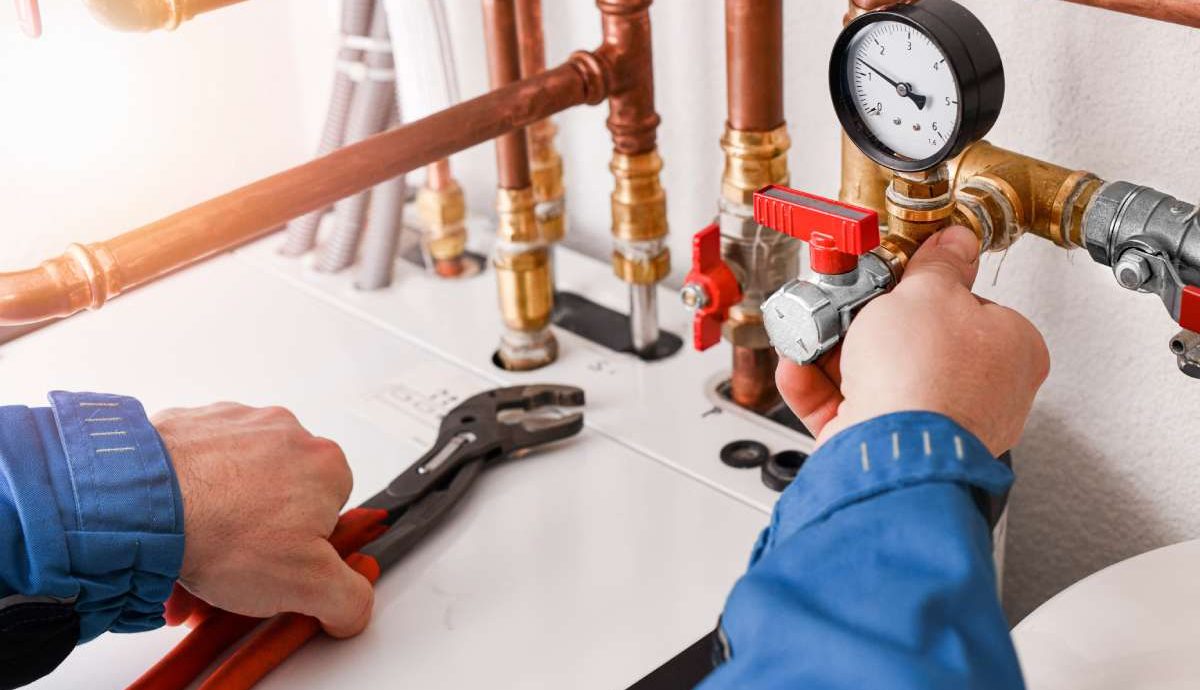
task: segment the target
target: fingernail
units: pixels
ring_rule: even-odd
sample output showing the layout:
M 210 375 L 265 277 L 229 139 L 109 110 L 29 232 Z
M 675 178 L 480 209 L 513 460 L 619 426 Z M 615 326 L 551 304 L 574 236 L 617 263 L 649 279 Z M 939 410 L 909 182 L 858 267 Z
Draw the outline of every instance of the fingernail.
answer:
M 963 226 L 951 226 L 940 233 L 937 239 L 937 245 L 946 249 L 968 264 L 973 264 L 978 259 L 979 251 L 979 243 L 974 233 Z

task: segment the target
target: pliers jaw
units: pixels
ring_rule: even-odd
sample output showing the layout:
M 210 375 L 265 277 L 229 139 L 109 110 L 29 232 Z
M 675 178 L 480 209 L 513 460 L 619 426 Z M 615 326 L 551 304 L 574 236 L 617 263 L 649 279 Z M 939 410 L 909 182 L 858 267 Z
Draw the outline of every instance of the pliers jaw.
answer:
M 430 450 L 379 494 L 363 505 L 388 510 L 393 513 L 402 512 L 425 495 L 443 486 L 462 468 L 477 461 L 488 463 L 511 457 L 521 452 L 573 436 L 583 429 L 583 415 L 577 412 L 555 417 L 543 413 L 549 408 L 577 407 L 584 404 L 584 392 L 577 387 L 558 385 L 531 385 L 495 389 L 473 396 L 457 406 L 443 418 L 436 443 Z

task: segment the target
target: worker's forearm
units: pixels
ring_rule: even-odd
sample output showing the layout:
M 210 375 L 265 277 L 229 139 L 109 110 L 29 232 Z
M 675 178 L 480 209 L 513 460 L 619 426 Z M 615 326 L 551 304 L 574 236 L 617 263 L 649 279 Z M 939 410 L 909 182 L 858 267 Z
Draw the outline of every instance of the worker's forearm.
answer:
M 107 630 L 138 631 L 161 626 L 163 606 L 177 576 L 183 556 L 183 509 L 173 470 L 158 435 L 137 400 L 111 395 L 52 393 L 50 408 L 0 407 L 0 688 L 28 681 L 53 668 L 78 641 L 86 641 Z
M 995 493 L 1006 490 L 1013 477 L 976 438 L 946 417 L 925 413 L 903 413 L 875 419 L 839 434 L 819 449 L 781 498 L 769 526 L 756 549 L 751 567 L 732 592 L 721 621 L 731 656 L 706 682 L 703 689 L 796 687 L 920 689 L 959 688 L 1018 690 L 1024 686 L 997 597 L 989 530 L 971 492 L 976 488 Z

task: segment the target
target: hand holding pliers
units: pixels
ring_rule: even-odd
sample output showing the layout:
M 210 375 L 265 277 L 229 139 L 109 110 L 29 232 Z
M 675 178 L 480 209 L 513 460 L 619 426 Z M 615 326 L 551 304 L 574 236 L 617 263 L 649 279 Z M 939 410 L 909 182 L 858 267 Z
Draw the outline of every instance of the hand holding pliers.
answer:
M 548 416 L 543 408 L 577 407 L 585 403 L 582 389 L 557 385 L 530 385 L 496 389 L 475 395 L 454 408 L 443 419 L 433 447 L 378 494 L 342 515 L 329 540 L 348 564 L 374 584 L 383 572 L 402 558 L 447 515 L 482 471 L 495 462 L 519 455 L 524 451 L 573 436 L 584 427 L 581 412 Z M 217 657 L 262 621 L 215 609 L 157 664 L 132 684 L 128 690 L 182 690 L 192 683 Z M 249 688 L 319 632 L 319 624 L 314 618 L 287 612 L 269 620 L 202 683 L 201 690 Z

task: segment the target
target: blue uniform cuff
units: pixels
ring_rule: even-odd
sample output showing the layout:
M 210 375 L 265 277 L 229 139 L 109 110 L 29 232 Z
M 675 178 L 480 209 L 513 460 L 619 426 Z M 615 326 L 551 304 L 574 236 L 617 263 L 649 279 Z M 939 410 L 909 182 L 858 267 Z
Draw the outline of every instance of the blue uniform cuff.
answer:
M 1011 469 L 996 460 L 978 438 L 945 415 L 928 412 L 902 412 L 881 416 L 846 429 L 827 442 L 812 455 L 778 502 L 769 527 L 754 550 L 753 562 L 776 543 L 813 524 L 824 520 L 842 508 L 892 490 L 932 482 L 954 483 L 976 487 L 995 495 L 1004 494 L 1015 480 Z
M 79 584 L 75 607 L 81 617 L 81 642 L 91 639 L 105 631 L 134 632 L 162 626 L 163 606 L 181 569 L 184 549 L 183 500 L 166 449 L 138 400 L 122 396 L 54 391 L 49 396 L 58 429 L 59 444 L 45 444 L 52 474 L 59 477 L 54 483 L 70 564 L 70 574 Z

